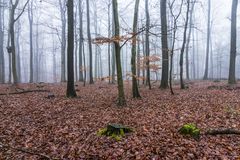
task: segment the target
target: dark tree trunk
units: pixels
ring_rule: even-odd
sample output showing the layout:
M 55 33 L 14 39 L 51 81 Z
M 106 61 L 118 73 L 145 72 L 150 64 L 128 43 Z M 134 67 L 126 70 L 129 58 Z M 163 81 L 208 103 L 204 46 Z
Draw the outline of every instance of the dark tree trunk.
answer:
M 161 30 L 162 34 L 161 38 L 162 46 L 162 72 L 161 83 L 160 88 L 164 89 L 168 88 L 168 83 L 169 65 L 169 61 L 168 44 L 167 21 L 167 11 L 166 13 L 167 5 L 167 0 L 161 0 Z
M 146 37 L 145 41 L 146 57 L 146 64 L 147 70 L 146 68 L 147 72 L 146 85 L 148 85 L 149 89 L 151 89 L 150 71 L 150 53 L 149 38 L 149 34 L 150 22 L 149 9 L 148 5 L 149 1 L 147 0 L 145 0 L 145 6 L 146 22 Z
M 232 1 L 232 5 L 231 22 L 231 37 L 230 54 L 230 63 L 229 72 L 228 83 L 230 84 L 234 84 L 236 83 L 235 72 L 236 56 L 236 49 L 237 33 L 237 12 L 238 0 L 234 0 Z
M 124 90 L 122 74 L 121 59 L 121 57 L 120 52 L 121 54 L 120 42 L 118 41 L 117 41 L 114 42 L 115 48 L 116 55 L 115 53 L 116 58 L 117 74 L 118 92 L 118 104 L 119 106 L 123 106 L 126 105 L 125 95 L 124 94 Z M 118 5 L 117 0 L 112 0 L 113 9 L 113 13 L 115 28 L 115 37 L 119 37 L 120 35 L 120 30 L 118 14 Z
M 91 38 L 90 23 L 90 11 L 89 4 L 89 0 L 86 0 L 87 8 L 87 33 L 88 37 L 89 53 L 89 67 L 90 65 L 89 70 L 90 85 L 91 84 L 93 84 L 94 83 L 93 78 L 93 76 L 92 65 L 93 67 L 92 62 L 92 45 Z
M 141 97 L 139 92 L 138 87 L 136 71 L 136 53 L 137 47 L 136 49 L 137 44 L 136 41 L 137 39 L 135 35 L 132 40 L 132 53 L 131 62 L 132 78 L 132 90 L 133 98 L 139 98 Z M 137 33 L 137 29 L 138 23 L 137 25 L 138 19 L 138 12 L 139 4 L 139 0 L 136 0 L 135 5 L 134 13 L 133 28 L 133 35 Z
M 67 4 L 67 8 L 68 20 L 67 19 L 68 25 L 68 37 L 67 58 L 67 73 L 68 77 L 67 84 L 67 91 L 66 96 L 69 97 L 75 97 L 77 96 L 75 91 L 74 84 L 74 49 L 74 5 L 73 0 L 68 0 Z

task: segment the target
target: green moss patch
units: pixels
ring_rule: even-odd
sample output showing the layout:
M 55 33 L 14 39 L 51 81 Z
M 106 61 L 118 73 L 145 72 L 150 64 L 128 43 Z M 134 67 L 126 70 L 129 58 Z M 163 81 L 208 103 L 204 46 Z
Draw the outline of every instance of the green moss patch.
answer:
M 100 129 L 97 133 L 97 135 L 102 136 L 102 135 L 114 138 L 115 140 L 120 141 L 123 136 L 127 133 L 129 133 L 133 132 L 133 129 L 130 128 L 120 124 L 111 124 L 107 125 L 107 126 L 108 127 Z
M 194 138 L 198 138 L 196 139 L 200 138 L 200 129 L 195 126 L 197 125 L 193 124 L 186 124 L 182 126 L 178 131 L 180 134 L 185 135 L 189 135 Z

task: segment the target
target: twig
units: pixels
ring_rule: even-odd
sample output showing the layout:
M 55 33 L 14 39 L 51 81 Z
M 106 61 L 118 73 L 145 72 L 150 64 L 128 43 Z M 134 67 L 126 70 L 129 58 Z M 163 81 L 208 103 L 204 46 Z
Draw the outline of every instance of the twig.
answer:
M 51 158 L 47 155 L 40 153 L 38 153 L 34 151 L 30 151 L 29 149 L 23 148 L 19 148 L 11 147 L 11 146 L 0 143 L 0 148 L 4 148 L 2 147 L 9 149 L 18 151 L 29 154 L 34 155 L 36 155 L 46 159 L 47 160 L 52 160 L 52 158 Z
M 231 134 L 235 134 L 240 135 L 240 131 L 239 130 L 229 129 L 213 129 L 215 130 L 210 130 L 205 133 L 205 135 L 216 135 Z
M 50 92 L 50 90 L 23 90 L 25 91 L 16 92 L 4 93 L 0 93 L 0 95 L 8 95 L 21 94 L 29 93 L 34 92 Z

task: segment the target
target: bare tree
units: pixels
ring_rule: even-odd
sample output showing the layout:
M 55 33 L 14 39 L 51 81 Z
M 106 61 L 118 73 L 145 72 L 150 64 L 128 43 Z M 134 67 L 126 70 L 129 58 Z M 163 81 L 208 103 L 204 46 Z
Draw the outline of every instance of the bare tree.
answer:
M 66 18 L 66 0 L 59 0 L 59 4 L 61 17 L 61 25 L 62 29 L 61 34 L 61 82 L 65 82 L 66 80 L 66 21 L 67 23 Z
M 13 1 L 14 0 L 10 0 L 10 2 L 9 2 L 11 6 L 10 6 L 9 26 L 9 34 L 10 38 L 9 38 L 7 50 L 9 54 L 11 54 L 12 59 L 11 61 L 13 77 L 13 83 L 16 84 L 18 83 L 17 69 L 16 62 L 16 55 L 15 38 L 15 33 L 14 28 L 15 22 L 17 22 L 24 12 L 25 9 L 29 1 L 29 0 L 26 1 L 23 7 L 23 8 L 16 18 L 15 17 L 15 12 L 19 3 L 19 0 L 16 0 L 14 4 Z
M 167 5 L 167 0 L 161 0 L 161 7 L 160 5 L 161 11 L 161 30 L 162 34 L 161 38 L 162 46 L 162 72 L 161 83 L 160 88 L 164 88 L 162 89 L 168 88 L 168 83 L 169 65 L 169 61 L 168 46 L 168 42 L 167 19 L 167 11 L 166 13 Z
M 76 97 L 77 95 L 74 86 L 74 5 L 73 0 L 68 0 L 67 3 L 67 9 L 68 21 L 67 19 L 68 25 L 68 33 L 67 57 L 67 73 L 68 77 L 67 82 L 67 94 L 66 92 L 67 97 Z
M 4 53 L 4 10 L 6 10 L 2 7 L 0 7 L 0 83 L 4 83 L 5 81 L 5 68 Z M 3 2 L 3 0 L 0 0 L 1 5 Z
M 95 83 L 94 82 L 93 80 L 93 76 L 92 65 L 93 67 L 92 62 L 92 45 L 91 38 L 90 23 L 90 11 L 89 4 L 89 0 L 86 0 L 87 12 L 87 31 L 88 39 L 89 55 L 89 67 L 90 65 L 89 70 L 90 85 L 91 84 Z
M 32 3 L 28 3 L 28 12 L 29 28 L 29 32 L 30 44 L 29 42 L 30 46 L 30 75 L 29 82 L 32 83 L 33 81 L 33 1 L 30 2 Z
M 136 45 L 137 47 L 136 39 L 137 39 L 135 35 L 132 40 L 132 53 L 131 62 L 132 78 L 132 90 L 133 98 L 139 98 L 141 97 L 139 93 L 137 80 L 136 77 L 137 76 L 136 73 L 136 54 L 137 50 Z M 134 15 L 133 26 L 133 34 L 136 34 L 137 30 L 138 22 L 138 16 L 139 4 L 139 0 L 136 0 L 135 3 Z
M 180 77 L 181 89 L 185 89 L 185 85 L 183 79 L 183 57 L 186 43 L 187 29 L 189 18 L 190 2 L 190 0 L 187 0 L 187 5 L 186 18 L 184 28 L 183 39 L 182 48 L 181 46 L 180 61 Z
M 146 37 L 145 42 L 146 62 L 147 71 L 146 86 L 147 84 L 150 90 L 151 88 L 150 72 L 150 53 L 149 38 L 150 21 L 149 10 L 149 0 L 145 0 L 145 6 L 146 22 L 146 34 L 145 39 Z
M 126 103 L 124 91 L 123 80 L 122 75 L 121 58 L 120 52 L 121 52 L 120 42 L 116 40 L 115 42 L 114 40 L 115 49 L 116 55 L 115 53 L 116 58 L 117 74 L 118 92 L 118 104 L 119 106 L 123 106 L 127 104 Z M 120 30 L 118 12 L 118 5 L 117 0 L 112 0 L 113 14 L 115 27 L 114 29 L 115 33 L 114 37 L 118 38 L 120 35 Z
M 210 29 L 211 13 L 211 0 L 208 0 L 208 15 L 207 30 L 207 39 L 206 54 L 205 69 L 205 70 L 203 78 L 204 80 L 208 79 L 208 74 L 209 58 L 209 54 L 210 38 Z
M 231 22 L 231 37 L 230 54 L 230 63 L 229 72 L 228 83 L 230 84 L 234 84 L 236 83 L 235 72 L 236 56 L 236 49 L 237 33 L 237 12 L 238 0 L 234 0 L 232 1 L 232 5 Z

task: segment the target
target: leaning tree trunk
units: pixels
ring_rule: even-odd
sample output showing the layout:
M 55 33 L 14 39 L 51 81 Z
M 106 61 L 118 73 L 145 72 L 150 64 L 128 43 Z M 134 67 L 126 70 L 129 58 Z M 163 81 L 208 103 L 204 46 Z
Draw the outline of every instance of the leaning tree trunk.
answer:
M 114 41 L 115 49 L 116 62 L 117 70 L 117 74 L 118 92 L 118 104 L 119 106 L 123 106 L 127 104 L 126 103 L 124 92 L 123 80 L 122 75 L 121 58 L 120 51 L 121 53 L 120 42 L 117 40 Z M 115 33 L 114 37 L 117 38 L 119 38 L 120 32 L 119 26 L 118 9 L 118 5 L 117 0 L 112 0 L 113 9 L 113 13 L 115 28 L 114 27 Z
M 74 86 L 74 5 L 73 0 L 68 0 L 67 4 L 67 8 L 68 20 L 67 19 L 68 25 L 68 39 L 67 44 L 68 42 L 67 53 L 67 74 L 68 78 L 67 83 L 67 91 L 66 96 L 69 97 L 75 97 L 77 96 L 76 93 Z
M 237 12 L 238 0 L 234 0 L 232 1 L 232 5 L 231 22 L 231 38 L 230 55 L 230 63 L 229 72 L 228 83 L 230 84 L 234 84 L 236 83 L 235 72 L 236 56 L 236 49 L 237 33 Z
M 168 44 L 168 39 L 167 22 L 167 11 L 166 13 L 167 7 L 167 0 L 161 0 L 161 30 L 162 34 L 161 38 L 162 46 L 162 72 L 161 83 L 160 88 L 164 89 L 168 88 L 168 84 L 169 66 L 169 61 Z
M 136 36 L 134 36 L 132 40 L 132 53 L 131 62 L 132 78 L 132 90 L 133 98 L 139 98 L 141 97 L 139 92 L 138 87 L 136 71 L 136 44 L 137 46 L 136 39 L 137 39 Z M 134 14 L 133 29 L 133 33 L 131 34 L 135 35 L 135 33 L 136 35 L 137 29 L 138 23 L 137 25 L 138 19 L 138 12 L 139 4 L 139 0 L 136 0 L 135 5 Z
M 189 17 L 190 1 L 191 0 L 187 0 L 187 6 L 186 19 L 184 29 L 183 41 L 180 55 L 180 77 L 181 89 L 185 89 L 185 85 L 183 81 L 183 57 L 185 48 L 186 40 L 187 29 Z
M 210 22 L 211 16 L 210 18 L 211 14 L 211 0 L 208 0 L 208 15 L 207 30 L 207 39 L 206 54 L 205 69 L 204 75 L 203 79 L 205 80 L 208 79 L 208 74 L 209 58 L 209 54 L 210 38 Z

